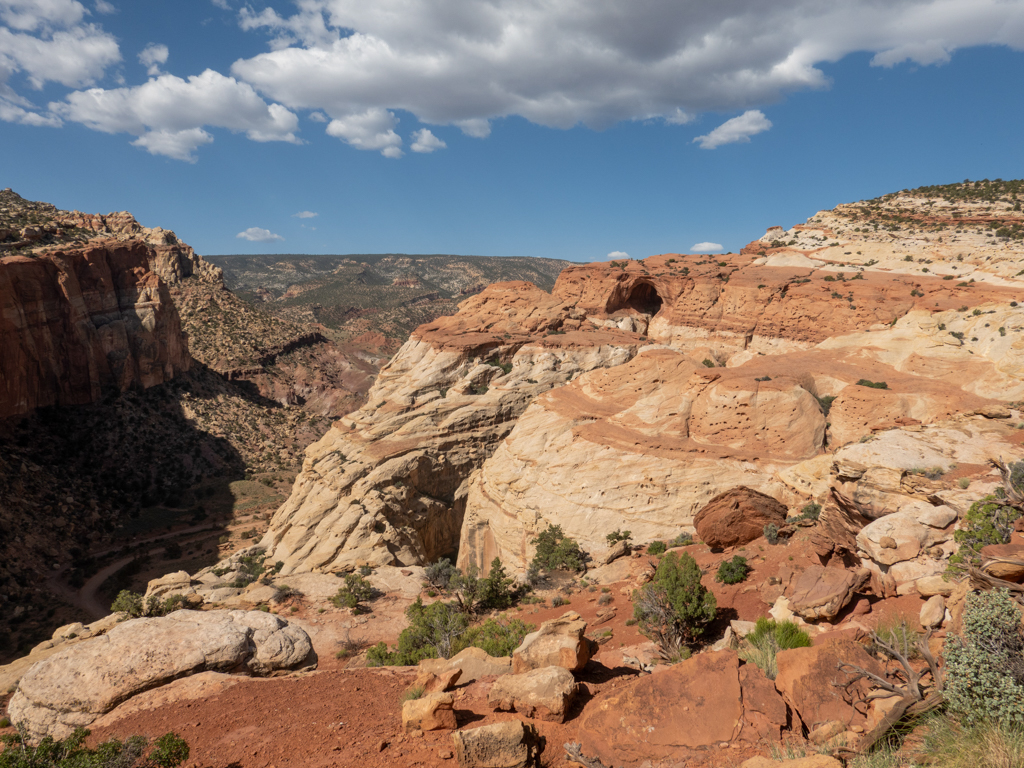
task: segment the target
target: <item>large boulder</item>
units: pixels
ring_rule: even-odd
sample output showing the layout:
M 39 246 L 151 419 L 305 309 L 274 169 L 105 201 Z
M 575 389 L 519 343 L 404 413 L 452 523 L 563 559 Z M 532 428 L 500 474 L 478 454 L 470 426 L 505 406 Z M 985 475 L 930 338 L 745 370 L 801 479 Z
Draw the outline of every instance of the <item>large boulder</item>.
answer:
M 539 757 L 541 750 L 540 740 L 535 729 L 517 720 L 512 720 L 453 733 L 452 738 L 459 768 L 532 768 L 539 765 Z
M 308 635 L 301 629 L 269 613 L 236 611 L 199 612 L 182 610 L 160 618 L 145 618 L 121 623 L 105 634 L 71 646 L 38 663 L 26 672 L 8 706 L 11 720 L 25 725 L 32 737 L 65 738 L 78 726 L 86 727 L 102 715 L 133 696 L 185 676 L 208 670 L 263 676 L 286 670 L 315 665 L 316 658 Z
M 598 695 L 584 710 L 579 729 L 583 754 L 599 758 L 606 765 L 635 765 L 644 760 L 655 762 L 666 760 L 682 749 L 704 747 L 732 740 L 741 726 L 742 702 L 738 655 L 732 651 L 700 654 L 655 674 L 642 676 L 630 684 Z
M 559 666 L 571 671 L 576 671 L 583 668 L 596 650 L 596 643 L 583 636 L 588 626 L 578 613 L 570 611 L 558 618 L 543 623 L 538 630 L 527 635 L 520 646 L 512 654 L 512 673 L 516 674 L 551 666 Z
M 713 548 L 721 548 L 746 544 L 763 535 L 765 525 L 772 524 L 780 527 L 786 523 L 787 507 L 772 497 L 741 485 L 713 498 L 695 515 L 694 523 L 699 538 Z
M 402 717 L 403 727 L 406 732 L 418 730 L 422 731 L 443 730 L 455 730 L 457 726 L 454 710 L 454 694 L 441 692 L 427 694 L 418 699 L 406 700 L 402 706 Z
M 877 661 L 859 644 L 850 640 L 840 639 L 817 646 L 780 651 L 777 655 L 778 673 L 775 680 L 775 686 L 785 700 L 796 712 L 809 730 L 831 721 L 839 721 L 849 724 L 858 715 L 844 686 L 851 681 L 852 676 L 839 670 L 839 663 L 853 664 L 884 678 L 884 671 Z M 849 688 L 853 694 L 864 693 L 865 682 L 860 681 Z
M 577 685 L 572 673 L 563 667 L 554 666 L 532 670 L 521 674 L 507 675 L 499 678 L 490 689 L 488 696 L 488 704 L 498 710 L 513 711 L 531 717 L 559 722 L 563 722 L 577 692 Z
M 849 603 L 855 592 L 865 584 L 871 574 L 865 569 L 851 571 L 836 567 L 828 568 L 818 565 L 810 565 L 791 580 L 785 589 L 784 595 L 789 601 L 790 609 L 806 620 L 832 619 Z
M 468 647 L 449 659 L 429 659 L 419 662 L 419 666 L 422 673 L 431 673 L 440 677 L 446 675 L 454 670 L 459 670 L 458 681 L 463 684 L 473 682 L 483 677 L 506 675 L 512 671 L 512 660 L 508 657 L 492 657 L 483 650 L 476 647 Z

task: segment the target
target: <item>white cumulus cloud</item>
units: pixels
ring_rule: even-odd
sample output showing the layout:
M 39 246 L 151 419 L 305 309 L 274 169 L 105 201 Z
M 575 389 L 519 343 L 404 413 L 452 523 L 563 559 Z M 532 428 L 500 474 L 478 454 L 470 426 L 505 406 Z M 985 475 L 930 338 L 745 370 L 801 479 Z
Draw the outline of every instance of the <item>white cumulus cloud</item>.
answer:
M 214 139 L 209 133 L 199 127 L 181 130 L 150 130 L 132 142 L 132 145 L 140 147 L 155 155 L 160 155 L 192 163 L 196 162 L 195 150 L 203 145 L 212 143 Z
M 421 153 L 431 153 L 439 149 L 443 149 L 447 147 L 446 143 L 437 137 L 428 129 L 424 129 L 414 132 L 412 136 L 413 142 L 410 147 L 414 152 Z
M 212 4 L 218 8 L 225 10 L 231 10 L 231 7 L 227 1 L 228 0 L 211 0 Z
M 251 227 L 236 235 L 236 238 L 246 240 L 252 242 L 267 242 L 282 241 L 284 238 L 266 229 L 257 227 Z
M 146 148 L 149 152 L 192 161 L 194 148 L 213 140 L 203 126 L 218 127 L 245 133 L 251 140 L 299 142 L 294 133 L 299 125 L 297 116 L 279 104 L 267 104 L 251 86 L 207 69 L 202 74 L 184 79 L 168 74 L 160 75 L 139 86 L 114 89 L 96 88 L 70 93 L 64 102 L 51 102 L 49 108 L 55 115 L 107 133 L 127 132 L 138 137 L 134 144 Z
M 340 139 L 358 149 L 371 150 L 380 150 L 385 157 L 398 158 L 404 154 L 401 149 L 402 141 L 394 129 L 398 121 L 391 112 L 383 109 L 370 109 L 363 113 L 335 119 L 330 122 L 326 129 L 327 134 Z
M 581 123 L 598 128 L 620 121 L 657 118 L 681 126 L 701 112 L 753 110 L 796 90 L 827 87 L 828 79 L 819 67 L 857 51 L 872 53 L 875 66 L 892 66 L 907 60 L 923 66 L 944 61 L 961 47 L 998 44 L 1024 50 L 1024 5 L 1018 0 L 853 0 L 827 4 L 817 0 L 737 0 L 727 3 L 646 3 L 444 0 L 301 0 L 291 15 L 271 9 L 240 12 L 241 27 L 268 35 L 270 51 L 234 62 L 232 73 L 290 109 L 322 110 L 334 120 L 347 121 L 359 115 L 407 110 L 425 124 L 458 126 L 469 135 L 486 137 L 493 119 L 517 115 L 540 125 L 567 128 Z
M 723 251 L 724 249 L 722 244 L 707 241 L 694 244 L 690 249 L 690 252 L 695 253 L 714 253 Z
M 625 252 L 616 250 L 608 253 L 607 256 L 608 259 L 629 258 L 629 254 Z
M 139 54 L 138 57 L 140 63 L 147 68 L 147 74 L 151 76 L 155 76 L 160 74 L 160 65 L 165 64 L 169 56 L 169 50 L 166 45 L 149 43 Z
M 314 218 L 319 214 L 314 212 L 308 211 L 302 211 L 292 215 L 294 217 L 304 219 Z
M 94 6 L 97 12 L 101 14 L 111 14 L 116 13 L 117 9 L 113 4 L 104 0 L 95 0 Z
M 749 110 L 741 115 L 727 121 L 707 134 L 697 137 L 692 141 L 699 142 L 702 149 L 714 149 L 724 144 L 748 142 L 752 136 L 770 129 L 773 125 L 760 110 Z

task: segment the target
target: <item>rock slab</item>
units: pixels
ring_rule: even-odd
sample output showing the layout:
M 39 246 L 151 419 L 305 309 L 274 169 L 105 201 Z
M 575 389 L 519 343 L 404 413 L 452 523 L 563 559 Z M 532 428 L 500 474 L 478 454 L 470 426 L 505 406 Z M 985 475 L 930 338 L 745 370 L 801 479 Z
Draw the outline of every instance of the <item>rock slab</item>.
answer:
M 403 702 L 402 709 L 402 717 L 403 727 L 406 732 L 418 730 L 422 731 L 443 730 L 455 730 L 457 726 L 454 710 L 454 694 L 441 692 L 426 694 L 420 698 Z
M 877 661 L 866 652 L 862 646 L 853 641 L 843 639 L 816 646 L 781 651 L 777 655 L 778 673 L 774 684 L 786 701 L 797 713 L 809 730 L 828 722 L 837 720 L 848 724 L 856 715 L 854 708 L 843 695 L 843 686 L 851 679 L 849 675 L 838 670 L 839 663 L 853 664 L 884 678 L 885 673 Z M 855 686 L 849 689 L 855 692 Z
M 541 746 L 536 730 L 520 721 L 508 721 L 469 730 L 458 731 L 452 734 L 455 752 L 460 768 L 532 768 L 539 765 Z
M 498 679 L 491 688 L 488 697 L 488 705 L 502 711 L 514 711 L 529 717 L 563 723 L 577 692 L 577 685 L 572 673 L 562 667 L 553 666 L 529 671 L 523 674 L 507 675 Z
M 309 637 L 303 630 L 265 612 L 223 611 L 202 612 L 182 610 L 160 618 L 143 618 L 122 623 L 103 635 L 71 646 L 32 666 L 21 680 L 8 708 L 11 720 L 25 725 L 33 739 L 48 735 L 58 739 L 69 736 L 77 726 L 86 727 L 102 715 L 137 694 L 202 671 L 218 671 L 263 676 L 279 671 L 315 665 L 316 658 Z
M 526 635 L 521 645 L 512 654 L 512 673 L 517 674 L 552 666 L 559 666 L 571 671 L 576 671 L 583 668 L 596 650 L 596 644 L 584 636 L 587 625 L 578 613 L 570 611 L 558 618 L 543 623 L 537 631 Z
M 647 760 L 654 762 L 668 759 L 681 749 L 705 747 L 733 739 L 741 724 L 742 702 L 738 656 L 733 650 L 698 655 L 655 674 L 642 676 L 629 685 L 599 695 L 587 705 L 580 720 L 579 732 L 584 754 L 597 757 L 606 765 L 633 766 Z

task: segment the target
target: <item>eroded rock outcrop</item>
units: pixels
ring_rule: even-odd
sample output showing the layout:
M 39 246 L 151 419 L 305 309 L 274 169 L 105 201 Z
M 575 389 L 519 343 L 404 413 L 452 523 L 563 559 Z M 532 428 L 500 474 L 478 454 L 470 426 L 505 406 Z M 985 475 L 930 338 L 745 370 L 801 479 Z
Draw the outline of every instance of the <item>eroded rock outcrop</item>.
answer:
M 496 285 L 462 303 L 459 314 L 420 327 L 378 378 L 366 407 L 346 418 L 310 450 L 290 500 L 278 512 L 262 544 L 285 571 L 348 570 L 362 563 L 424 563 L 459 548 L 459 565 L 487 568 L 495 556 L 522 570 L 533 556 L 532 538 L 548 524 L 557 524 L 590 552 L 604 552 L 607 531 L 627 528 L 639 543 L 693 531 L 695 514 L 716 496 L 743 485 L 793 510 L 814 499 L 825 506 L 815 532 L 820 557 L 860 557 L 857 536 L 866 524 L 916 501 L 962 510 L 956 489 L 937 489 L 921 469 L 962 463 L 983 465 L 994 442 L 1012 447 L 1007 408 L 993 398 L 1024 397 L 1024 349 L 1014 283 L 986 261 L 959 258 L 944 245 L 932 256 L 927 239 L 900 240 L 901 256 L 879 254 L 896 236 L 859 227 L 825 232 L 817 219 L 781 237 L 779 231 L 740 253 L 711 258 L 671 255 L 566 268 L 549 295 L 524 282 Z M 949 553 L 925 546 L 915 559 L 877 567 L 872 585 L 927 577 Z M 857 241 L 872 257 L 840 259 L 826 239 Z M 722 545 L 763 531 L 763 522 L 744 534 L 723 530 Z M 831 214 L 830 221 L 866 215 L 864 206 Z M 969 265 L 974 282 L 955 281 Z
M 21 679 L 8 708 L 12 720 L 24 725 L 33 737 L 65 738 L 77 727 L 84 727 L 133 696 L 191 674 L 206 671 L 230 672 L 260 676 L 316 664 L 310 640 L 303 630 L 265 612 L 223 611 L 178 611 L 161 618 L 143 618 L 122 623 L 105 634 L 71 646 L 34 665 Z

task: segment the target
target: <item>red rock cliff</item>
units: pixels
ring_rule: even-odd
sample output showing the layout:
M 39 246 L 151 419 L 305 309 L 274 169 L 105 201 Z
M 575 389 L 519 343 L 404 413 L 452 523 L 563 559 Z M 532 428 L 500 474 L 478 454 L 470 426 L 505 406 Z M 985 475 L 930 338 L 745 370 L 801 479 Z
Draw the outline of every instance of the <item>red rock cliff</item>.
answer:
M 191 360 L 178 315 L 160 271 L 173 275 L 171 248 L 136 239 L 124 240 L 93 240 L 83 247 L 59 249 L 28 255 L 10 255 L 0 258 L 0 417 L 25 414 L 40 406 L 85 404 L 97 400 L 107 392 L 149 387 L 167 381 L 190 367 Z

